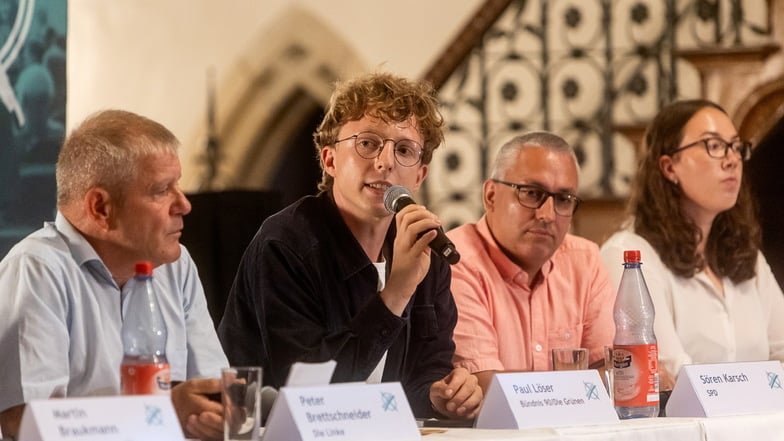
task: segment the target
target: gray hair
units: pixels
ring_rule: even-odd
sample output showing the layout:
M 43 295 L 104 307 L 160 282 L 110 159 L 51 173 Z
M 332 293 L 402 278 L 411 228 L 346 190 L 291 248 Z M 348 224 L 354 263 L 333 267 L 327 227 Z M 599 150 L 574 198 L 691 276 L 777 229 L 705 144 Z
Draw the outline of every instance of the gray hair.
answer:
M 519 152 L 527 148 L 538 147 L 570 155 L 574 160 L 579 174 L 580 167 L 574 149 L 561 137 L 548 132 L 540 131 L 516 136 L 501 146 L 498 151 L 494 162 L 491 169 L 490 177 L 493 179 L 502 179 L 505 172 L 512 167 Z
M 122 204 L 127 187 L 138 175 L 141 159 L 156 153 L 170 153 L 176 155 L 179 143 L 176 137 L 162 125 L 145 117 L 121 110 L 104 110 L 90 116 L 71 132 L 61 148 L 56 165 L 57 205 L 61 207 L 84 196 L 89 189 L 96 187 L 104 188 Z

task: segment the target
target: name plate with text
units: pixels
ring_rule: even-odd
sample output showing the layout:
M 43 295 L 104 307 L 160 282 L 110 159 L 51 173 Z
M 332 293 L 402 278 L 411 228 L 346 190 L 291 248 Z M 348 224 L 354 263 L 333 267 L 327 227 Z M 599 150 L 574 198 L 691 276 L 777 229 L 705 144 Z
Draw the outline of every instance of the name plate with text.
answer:
M 762 361 L 758 362 L 748 362 L 684 365 L 681 369 L 666 408 L 667 416 L 703 417 L 737 415 L 784 410 L 784 371 L 779 361 Z
M 26 404 L 19 432 L 19 441 L 67 441 L 80 440 L 103 441 L 175 441 L 184 439 L 180 425 L 169 396 L 124 396 L 35 400 Z
M 269 416 L 263 436 L 265 440 L 282 441 L 334 440 L 347 441 L 365 441 L 371 439 L 375 441 L 397 441 L 420 440 L 420 434 L 405 394 L 399 382 L 374 384 L 356 383 L 341 383 L 323 386 L 301 387 L 282 387 Z
M 508 373 L 498 373 L 493 377 L 475 426 L 482 429 L 517 429 L 539 427 L 554 427 L 570 425 L 616 423 L 618 419 L 613 405 L 596 370 L 573 371 Z

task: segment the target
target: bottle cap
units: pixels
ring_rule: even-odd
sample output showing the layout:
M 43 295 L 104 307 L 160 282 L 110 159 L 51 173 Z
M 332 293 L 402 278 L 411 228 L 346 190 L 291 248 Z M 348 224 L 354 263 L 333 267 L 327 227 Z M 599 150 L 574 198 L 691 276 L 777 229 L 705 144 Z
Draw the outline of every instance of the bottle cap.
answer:
M 624 259 L 624 263 L 639 263 L 641 259 L 640 252 L 639 250 L 625 250 L 623 254 Z
M 135 275 L 152 275 L 153 270 L 153 266 L 151 262 L 147 261 L 144 261 L 135 263 Z

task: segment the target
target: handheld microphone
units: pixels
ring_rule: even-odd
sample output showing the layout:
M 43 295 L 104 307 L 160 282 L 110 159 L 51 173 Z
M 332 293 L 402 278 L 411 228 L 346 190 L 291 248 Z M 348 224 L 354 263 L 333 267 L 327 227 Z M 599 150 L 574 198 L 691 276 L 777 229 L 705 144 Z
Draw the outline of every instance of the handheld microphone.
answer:
M 405 186 L 395 185 L 388 188 L 384 194 L 384 206 L 389 212 L 396 213 L 407 206 L 415 203 L 410 192 Z M 460 256 L 454 245 L 445 234 L 442 228 L 436 228 L 437 235 L 429 244 L 430 248 L 452 265 L 458 263 Z

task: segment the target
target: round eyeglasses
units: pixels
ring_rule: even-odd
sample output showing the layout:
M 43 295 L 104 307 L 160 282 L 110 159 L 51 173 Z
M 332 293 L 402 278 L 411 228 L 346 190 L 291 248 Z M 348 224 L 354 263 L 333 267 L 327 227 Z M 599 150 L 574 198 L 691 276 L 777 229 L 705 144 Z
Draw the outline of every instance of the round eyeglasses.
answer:
M 388 141 L 392 141 L 394 156 L 397 163 L 405 167 L 411 167 L 416 165 L 421 159 L 423 150 L 421 145 L 416 141 L 409 139 L 404 139 L 396 140 L 389 138 L 384 138 L 378 134 L 370 131 L 364 131 L 336 141 L 335 144 L 353 139 L 354 141 L 354 147 L 358 155 L 365 159 L 374 159 L 379 157 Z
M 740 159 L 744 161 L 750 159 L 752 143 L 745 141 L 737 141 L 729 142 L 717 137 L 711 137 L 699 140 L 678 148 L 669 153 L 670 156 L 674 155 L 679 152 L 686 149 L 703 144 L 709 156 L 713 158 L 722 159 L 728 156 L 730 150 L 739 155 Z
M 552 197 L 554 209 L 555 213 L 562 216 L 572 216 L 577 210 L 581 201 L 576 195 L 566 192 L 550 192 L 536 185 L 517 184 L 497 179 L 492 179 L 492 181 L 515 189 L 518 201 L 522 206 L 532 209 L 538 209 L 545 203 L 548 198 Z

